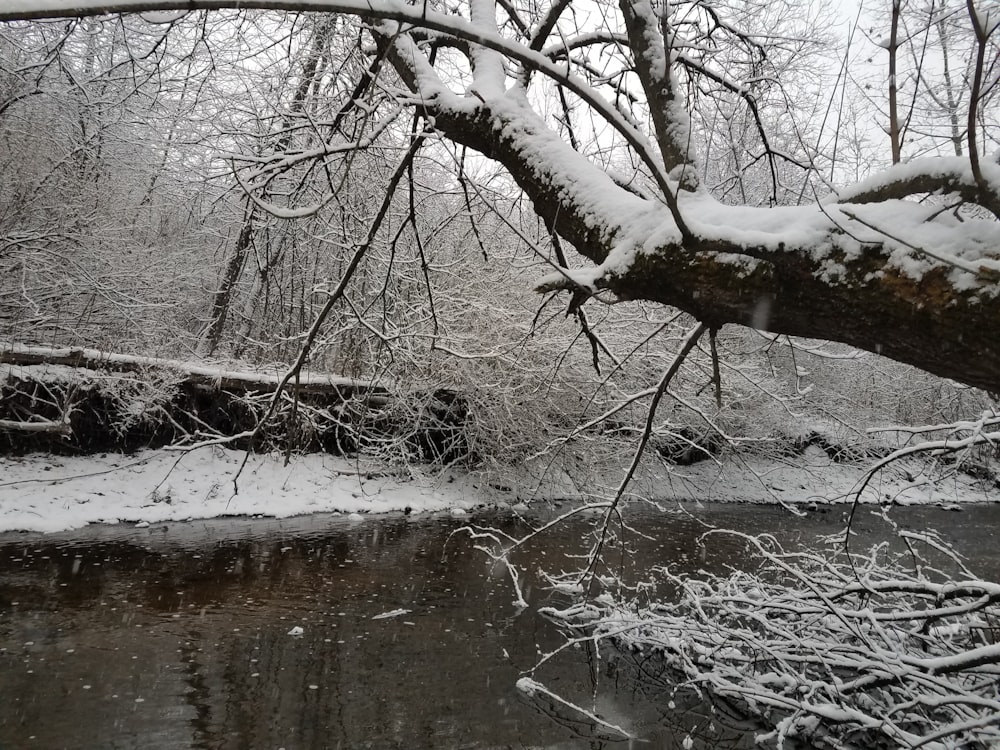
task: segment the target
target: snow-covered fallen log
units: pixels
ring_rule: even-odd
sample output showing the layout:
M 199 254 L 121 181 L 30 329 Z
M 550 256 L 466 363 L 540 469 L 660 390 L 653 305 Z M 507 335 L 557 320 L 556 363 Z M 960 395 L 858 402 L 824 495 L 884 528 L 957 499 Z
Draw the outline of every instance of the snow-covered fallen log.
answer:
M 317 373 L 270 372 L 77 348 L 49 348 L 6 343 L 0 350 L 0 451 L 22 453 L 33 450 L 80 453 L 114 450 L 127 451 L 164 446 L 191 447 L 216 443 L 242 449 L 319 451 L 342 455 L 365 454 L 394 460 L 455 462 L 468 453 L 464 426 L 468 408 L 460 394 L 446 390 L 424 390 Z
M 54 348 L 14 344 L 0 346 L 0 364 L 11 366 L 49 366 L 56 365 L 90 370 L 120 372 L 141 372 L 151 370 L 172 372 L 189 383 L 234 391 L 273 391 L 281 383 L 284 372 L 267 372 L 240 370 L 224 365 L 115 353 L 95 349 L 71 347 Z M 301 392 L 351 394 L 363 391 L 371 396 L 388 396 L 389 389 L 372 382 L 320 373 L 302 373 L 287 384 L 290 391 Z

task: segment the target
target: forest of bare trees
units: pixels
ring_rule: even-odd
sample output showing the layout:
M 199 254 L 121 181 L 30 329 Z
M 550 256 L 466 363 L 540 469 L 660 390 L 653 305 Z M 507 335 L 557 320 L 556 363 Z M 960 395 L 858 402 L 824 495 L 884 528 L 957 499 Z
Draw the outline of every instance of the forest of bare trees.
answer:
M 468 401 L 471 441 L 464 457 L 509 464 L 581 440 L 590 451 L 638 436 L 662 373 L 675 370 L 652 432 L 668 452 L 801 439 L 815 428 L 849 441 L 881 423 L 949 423 L 987 408 L 997 380 L 995 218 L 995 22 L 988 11 L 953 2 L 899 3 L 851 16 L 797 4 L 681 4 L 667 13 L 643 3 L 575 11 L 565 2 L 544 8 L 471 4 L 475 17 L 397 6 L 313 14 L 303 4 L 272 2 L 269 10 L 237 10 L 213 1 L 171 12 L 172 3 L 122 2 L 99 10 L 143 13 L 99 15 L 54 3 L 5 4 L 2 55 L 3 278 L 0 300 L 4 338 L 15 346 L 89 348 L 182 361 L 214 358 L 230 369 L 306 370 L 359 379 L 399 392 L 454 391 Z M 671 368 L 672 359 L 697 325 L 705 331 Z M 870 353 L 888 356 L 950 379 L 921 374 Z

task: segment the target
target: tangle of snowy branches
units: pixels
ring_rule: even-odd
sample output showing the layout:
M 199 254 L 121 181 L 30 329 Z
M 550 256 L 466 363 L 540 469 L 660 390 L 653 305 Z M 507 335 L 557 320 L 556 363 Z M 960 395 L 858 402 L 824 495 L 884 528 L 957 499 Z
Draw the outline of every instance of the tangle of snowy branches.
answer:
M 933 534 L 907 535 L 908 558 L 892 554 L 884 543 L 863 554 L 845 554 L 842 547 L 824 554 L 783 552 L 773 539 L 725 531 L 742 537 L 764 561 L 760 572 L 719 576 L 703 572 L 694 577 L 678 576 L 663 568 L 656 571 L 661 582 L 677 591 L 676 603 L 610 605 L 605 597 L 599 616 L 591 606 L 546 613 L 586 632 L 582 639 L 610 644 L 624 659 L 639 660 L 639 673 L 678 696 L 688 690 L 711 704 L 720 719 L 757 731 L 757 741 L 782 747 L 867 748 L 995 748 L 1000 740 L 1000 584 L 975 579 Z M 926 563 L 915 552 L 925 542 L 959 568 L 950 574 Z

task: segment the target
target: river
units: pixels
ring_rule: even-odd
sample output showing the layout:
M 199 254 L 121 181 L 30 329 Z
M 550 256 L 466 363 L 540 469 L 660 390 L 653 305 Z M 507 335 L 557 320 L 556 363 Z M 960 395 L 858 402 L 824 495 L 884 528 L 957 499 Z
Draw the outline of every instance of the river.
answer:
M 172 748 L 302 750 L 345 748 L 584 748 L 629 746 L 593 735 L 586 723 L 555 719 L 520 698 L 516 680 L 563 640 L 553 625 L 534 612 L 538 604 L 566 602 L 529 574 L 540 566 L 557 571 L 574 567 L 591 519 L 578 517 L 535 539 L 516 558 L 529 570 L 524 587 L 531 608 L 517 609 L 506 572 L 490 563 L 457 529 L 472 522 L 516 532 L 527 528 L 508 511 L 495 511 L 479 516 L 382 516 L 354 522 L 342 516 L 313 516 L 282 520 L 226 519 L 150 526 L 93 526 L 71 534 L 0 534 L 0 748 L 162 749 Z M 833 507 L 798 518 L 776 507 L 690 504 L 682 510 L 638 510 L 630 515 L 629 554 L 611 561 L 627 575 L 652 563 L 689 569 L 753 565 L 738 542 L 715 537 L 704 550 L 696 542 L 706 524 L 775 534 L 791 546 L 843 528 L 843 508 Z M 674 716 L 657 698 L 633 689 L 585 649 L 569 649 L 540 669 L 538 679 L 634 733 L 636 747 L 676 748 L 698 715 Z M 897 508 L 891 517 L 903 527 L 940 529 L 983 577 L 1000 581 L 1000 505 L 953 512 L 935 508 Z M 886 524 L 863 510 L 856 524 L 859 545 L 888 533 Z

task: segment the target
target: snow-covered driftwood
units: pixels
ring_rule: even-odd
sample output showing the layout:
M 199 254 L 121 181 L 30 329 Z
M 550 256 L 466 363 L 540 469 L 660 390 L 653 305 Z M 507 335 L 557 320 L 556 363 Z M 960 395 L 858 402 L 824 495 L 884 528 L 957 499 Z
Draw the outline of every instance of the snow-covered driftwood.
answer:
M 72 429 L 68 419 L 56 420 L 39 419 L 24 421 L 18 420 L 0 419 L 0 431 L 34 433 L 51 433 L 66 437 L 72 434 Z

